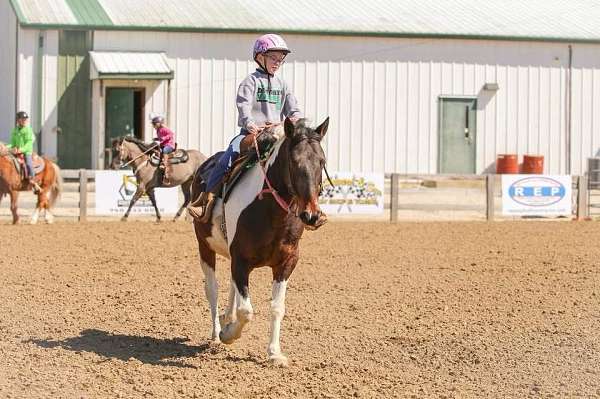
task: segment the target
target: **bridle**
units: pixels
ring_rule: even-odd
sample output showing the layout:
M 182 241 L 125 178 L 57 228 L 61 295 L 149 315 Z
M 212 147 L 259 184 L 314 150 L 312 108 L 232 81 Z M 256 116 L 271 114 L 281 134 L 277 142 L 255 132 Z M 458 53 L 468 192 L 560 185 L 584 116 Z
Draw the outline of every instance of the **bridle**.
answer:
M 271 194 L 279 205 L 286 213 L 294 215 L 295 217 L 299 217 L 297 209 L 293 213 L 291 210 L 291 205 L 295 204 L 295 199 L 299 197 L 295 189 L 291 183 L 292 179 L 291 166 L 291 162 L 287 161 L 287 168 L 288 178 L 285 183 L 288 191 L 292 198 L 289 204 L 285 201 L 273 187 L 268 178 L 266 168 L 260 161 L 260 152 L 257 141 L 257 137 L 264 132 L 264 128 L 280 125 L 281 123 L 274 124 L 260 127 L 261 131 L 253 138 L 253 145 L 257 155 L 262 172 L 263 172 L 264 184 L 266 183 L 268 188 L 261 190 L 258 195 L 259 200 L 263 198 L 263 194 Z M 324 170 L 327 178 L 331 186 L 335 187 L 326 168 L 326 164 L 324 162 L 321 170 Z M 323 184 L 322 180 L 319 184 L 319 197 L 323 190 Z M 304 138 L 299 141 L 309 140 L 308 138 Z

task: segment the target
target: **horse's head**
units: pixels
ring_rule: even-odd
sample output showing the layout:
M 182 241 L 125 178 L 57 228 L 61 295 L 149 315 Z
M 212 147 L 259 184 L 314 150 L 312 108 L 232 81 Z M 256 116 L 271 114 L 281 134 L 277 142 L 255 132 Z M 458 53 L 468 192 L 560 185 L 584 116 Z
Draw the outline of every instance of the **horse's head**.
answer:
M 124 143 L 125 141 L 124 137 L 120 137 L 112 140 L 112 145 L 111 149 L 113 153 L 112 161 L 110 167 L 111 169 L 116 170 L 120 169 L 130 158 L 129 152 Z
M 329 117 L 320 125 L 314 129 L 305 125 L 305 120 L 302 119 L 295 123 L 286 118 L 284 125 L 286 139 L 289 143 L 287 147 L 288 153 L 289 179 L 286 183 L 298 210 L 298 215 L 304 224 L 311 227 L 318 227 L 317 222 L 322 213 L 318 204 L 318 200 L 322 185 L 322 174 L 326 159 L 321 145 L 321 141 L 327 132 Z

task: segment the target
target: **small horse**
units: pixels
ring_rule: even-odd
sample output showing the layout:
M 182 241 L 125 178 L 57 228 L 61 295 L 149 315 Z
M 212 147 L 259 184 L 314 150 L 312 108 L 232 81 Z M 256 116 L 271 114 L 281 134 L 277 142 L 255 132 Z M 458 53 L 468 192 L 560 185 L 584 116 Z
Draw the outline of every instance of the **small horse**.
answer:
M 130 162 L 137 181 L 137 189 L 132 198 L 128 208 L 121 220 L 126 221 L 133 206 L 143 194 L 147 193 L 155 210 L 158 223 L 162 219 L 156 203 L 154 189 L 158 187 L 175 187 L 180 185 L 184 196 L 184 202 L 172 220 L 176 221 L 190 201 L 191 187 L 195 172 L 207 158 L 197 150 L 186 150 L 190 158 L 185 162 L 171 165 L 172 171 L 169 175 L 169 184 L 163 184 L 162 173 L 157 166 L 151 164 L 151 153 L 156 144 L 148 144 L 130 136 L 124 136 L 113 141 L 113 149 L 118 154 L 113 160 L 112 169 L 119 169 Z
M 287 359 L 281 352 L 279 338 L 281 322 L 285 312 L 285 298 L 287 282 L 299 259 L 299 242 L 305 228 L 316 229 L 322 224 L 322 213 L 317 202 L 322 185 L 322 174 L 325 164 L 325 155 L 320 143 L 327 132 L 329 117 L 315 129 L 306 126 L 303 119 L 295 124 L 286 118 L 283 127 L 278 125 L 279 137 L 265 165 L 266 172 L 259 163 L 247 171 L 232 190 L 224 204 L 222 199 L 217 199 L 210 222 L 205 224 L 195 219 L 194 226 L 199 248 L 201 266 L 205 275 L 205 292 L 209 303 L 212 322 L 212 341 L 229 344 L 240 338 L 244 325 L 253 319 L 253 309 L 250 301 L 248 284 L 250 272 L 256 267 L 269 266 L 272 270 L 271 334 L 267 352 L 270 362 L 279 365 L 287 365 Z M 224 315 L 217 317 L 218 301 L 218 285 L 215 275 L 215 262 L 217 253 L 231 260 L 231 282 L 229 294 L 229 306 Z M 201 177 L 197 174 L 193 187 L 193 197 L 197 199 L 202 186 Z M 274 190 L 264 190 L 265 184 Z
M 31 217 L 30 224 L 36 224 L 40 214 L 43 210 L 46 223 L 53 223 L 54 218 L 50 211 L 55 204 L 62 190 L 63 182 L 58 165 L 43 156 L 42 159 L 44 165 L 43 170 L 36 175 L 41 190 L 37 193 L 37 199 L 36 208 Z M 19 191 L 27 191 L 30 189 L 27 181 L 22 179 L 20 171 L 16 168 L 12 158 L 7 149 L 4 145 L 0 143 L 0 201 L 4 195 L 9 194 L 11 202 L 10 207 L 13 219 L 13 224 L 17 224 L 19 221 L 17 206 Z

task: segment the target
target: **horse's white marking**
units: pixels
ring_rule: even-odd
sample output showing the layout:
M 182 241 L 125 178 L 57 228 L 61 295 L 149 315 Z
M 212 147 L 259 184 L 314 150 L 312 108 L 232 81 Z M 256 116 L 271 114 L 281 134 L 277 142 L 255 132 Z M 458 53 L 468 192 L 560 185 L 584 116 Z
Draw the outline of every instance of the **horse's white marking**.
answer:
M 222 199 L 217 199 L 213 209 L 212 217 L 212 221 L 211 236 L 206 238 L 206 240 L 210 247 L 217 253 L 227 258 L 230 258 L 229 250 L 227 242 L 221 230 L 220 225 L 222 218 L 223 210 L 222 203 Z
M 236 306 L 235 285 L 233 279 L 230 279 L 230 286 L 228 302 L 228 306 L 223 316 L 223 320 L 225 323 L 229 323 L 235 320 L 236 316 L 235 312 Z
M 36 208 L 32 214 L 30 222 L 32 225 L 37 223 L 39 218 L 39 214 L 40 212 L 39 208 Z
M 280 281 L 282 282 L 273 281 L 272 290 L 271 313 L 271 331 L 270 342 L 267 349 L 268 355 L 270 360 L 284 366 L 287 359 L 281 352 L 280 345 L 280 332 L 281 322 L 285 313 L 285 298 L 287 286 L 287 281 Z
M 219 334 L 221 330 L 220 322 L 217 316 L 218 308 L 218 283 L 215 274 L 215 270 L 212 268 L 205 262 L 201 260 L 201 264 L 205 279 L 205 293 L 209 302 L 212 325 L 211 339 L 215 341 L 219 341 Z
M 236 232 L 238 219 L 243 210 L 251 204 L 262 190 L 264 182 L 264 177 L 260 165 L 255 165 L 253 168 L 246 172 L 234 189 L 229 198 L 225 206 L 225 211 L 227 230 L 228 247 L 230 247 L 233 241 Z M 283 140 L 279 139 L 275 146 L 273 151 L 266 165 L 266 170 L 274 163 Z
M 54 222 L 54 215 L 48 210 L 46 210 L 45 213 L 45 217 L 46 223 L 51 224 Z
M 232 284 L 234 290 L 236 310 L 235 313 L 236 319 L 224 326 L 219 337 L 223 343 L 230 344 L 240 338 L 242 330 L 245 324 L 252 320 L 253 316 L 253 310 L 249 296 L 245 299 L 240 293 L 232 279 L 231 285 Z

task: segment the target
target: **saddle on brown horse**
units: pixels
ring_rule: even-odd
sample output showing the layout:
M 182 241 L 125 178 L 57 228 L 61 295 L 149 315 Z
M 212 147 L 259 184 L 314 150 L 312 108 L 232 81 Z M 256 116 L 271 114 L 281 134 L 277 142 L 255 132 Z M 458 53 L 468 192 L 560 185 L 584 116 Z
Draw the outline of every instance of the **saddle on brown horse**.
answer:
M 160 167 L 163 171 L 163 184 L 170 184 L 169 177 L 172 173 L 171 172 L 171 166 L 177 164 L 181 164 L 187 162 L 189 159 L 189 155 L 187 151 L 183 149 L 175 149 L 172 153 L 168 154 L 161 154 L 160 150 L 158 148 L 151 154 L 149 162 L 152 166 L 156 167 Z M 161 160 L 161 156 L 162 155 L 162 162 Z
M 16 154 L 10 153 L 8 155 L 20 176 L 21 176 L 21 180 L 26 180 L 29 178 L 25 160 L 24 154 L 20 153 Z M 35 153 L 32 153 L 32 164 L 35 176 L 43 171 L 45 167 L 45 163 L 42 157 Z

